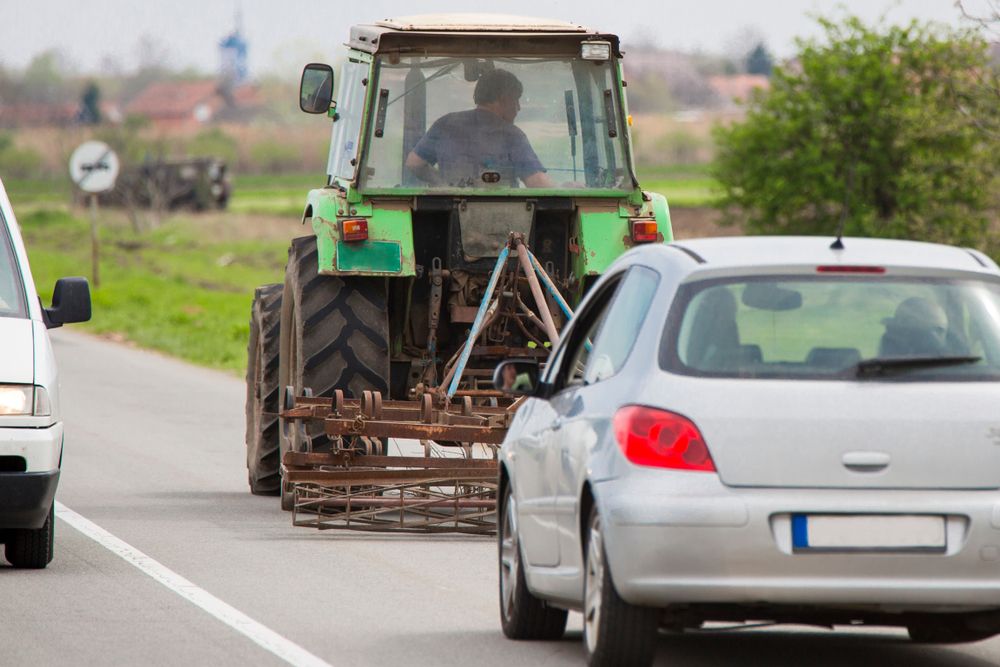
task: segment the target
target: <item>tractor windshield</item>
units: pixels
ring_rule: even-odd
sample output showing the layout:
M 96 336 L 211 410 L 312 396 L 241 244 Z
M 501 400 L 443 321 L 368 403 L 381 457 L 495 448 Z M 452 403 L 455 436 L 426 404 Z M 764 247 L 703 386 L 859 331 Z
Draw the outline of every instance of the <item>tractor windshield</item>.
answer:
M 378 86 L 368 128 L 368 148 L 361 180 L 365 190 L 410 188 L 435 191 L 476 190 L 500 191 L 518 188 L 631 190 L 635 184 L 627 161 L 622 110 L 612 63 L 561 57 L 518 57 L 474 58 L 421 56 L 384 57 L 378 61 Z

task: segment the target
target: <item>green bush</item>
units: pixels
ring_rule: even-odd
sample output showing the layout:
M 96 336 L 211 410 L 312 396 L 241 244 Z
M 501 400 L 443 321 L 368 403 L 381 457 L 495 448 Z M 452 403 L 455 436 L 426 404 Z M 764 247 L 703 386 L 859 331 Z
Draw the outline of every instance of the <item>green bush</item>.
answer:
M 13 138 L 10 134 L 0 134 L 0 174 L 5 178 L 26 178 L 39 176 L 42 163 L 42 157 L 38 152 L 28 148 L 18 148 L 15 144 Z
M 229 135 L 219 128 L 211 128 L 202 131 L 189 141 L 186 148 L 189 155 L 196 157 L 216 157 L 221 159 L 231 166 L 235 166 L 239 157 L 239 148 L 237 140 Z
M 720 207 L 747 220 L 746 229 L 760 233 L 834 234 L 842 220 L 847 234 L 916 239 L 988 247 L 987 237 L 1000 160 L 1000 139 L 981 129 L 985 125 L 995 127 L 1000 110 L 983 88 L 981 74 L 991 71 L 986 45 L 976 33 L 914 23 L 904 27 L 867 26 L 852 16 L 839 23 L 821 18 L 826 40 L 801 42 L 794 66 L 776 68 L 769 91 L 759 91 L 751 98 L 745 122 L 715 130 L 717 153 L 713 171 L 725 191 Z
M 273 140 L 261 140 L 250 147 L 250 157 L 256 170 L 267 173 L 287 173 L 303 170 L 303 157 L 295 147 Z

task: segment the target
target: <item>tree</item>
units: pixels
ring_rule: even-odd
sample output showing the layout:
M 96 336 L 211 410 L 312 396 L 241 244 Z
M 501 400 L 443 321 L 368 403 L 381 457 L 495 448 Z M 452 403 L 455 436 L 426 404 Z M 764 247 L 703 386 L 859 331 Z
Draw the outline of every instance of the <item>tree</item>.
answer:
M 773 57 L 763 43 L 758 43 L 747 55 L 745 61 L 745 68 L 747 73 L 757 75 L 770 76 L 773 70 Z
M 902 27 L 867 26 L 851 16 L 840 23 L 821 18 L 825 41 L 799 41 L 799 57 L 789 66 L 775 68 L 770 91 L 758 91 L 750 100 L 746 121 L 716 130 L 718 151 L 713 170 L 725 190 L 721 205 L 731 219 L 742 216 L 749 232 L 835 234 L 841 221 L 847 234 L 921 239 L 984 246 L 997 179 L 1000 143 L 980 130 L 984 120 L 994 124 L 1000 110 L 983 96 L 978 75 L 989 68 L 985 44 L 975 34 L 915 23 Z
M 80 108 L 77 115 L 79 122 L 89 125 L 95 125 L 100 123 L 102 119 L 102 115 L 100 109 L 100 90 L 98 86 L 95 82 L 91 81 L 85 87 L 81 96 Z

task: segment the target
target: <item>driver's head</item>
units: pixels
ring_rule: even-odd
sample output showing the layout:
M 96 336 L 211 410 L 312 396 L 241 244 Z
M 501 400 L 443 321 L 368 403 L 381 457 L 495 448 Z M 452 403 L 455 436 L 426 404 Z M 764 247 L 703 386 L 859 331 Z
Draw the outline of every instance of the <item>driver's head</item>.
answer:
M 523 86 L 516 76 L 508 71 L 500 69 L 493 69 L 483 74 L 478 80 L 475 87 L 473 97 L 476 105 L 490 110 L 509 122 L 513 122 L 520 108 L 519 99 L 523 92 Z
M 920 297 L 910 297 L 899 304 L 893 317 L 886 321 L 887 330 L 906 339 L 913 353 L 928 354 L 940 353 L 945 349 L 948 326 L 948 321 L 945 313 L 940 306 L 927 299 Z

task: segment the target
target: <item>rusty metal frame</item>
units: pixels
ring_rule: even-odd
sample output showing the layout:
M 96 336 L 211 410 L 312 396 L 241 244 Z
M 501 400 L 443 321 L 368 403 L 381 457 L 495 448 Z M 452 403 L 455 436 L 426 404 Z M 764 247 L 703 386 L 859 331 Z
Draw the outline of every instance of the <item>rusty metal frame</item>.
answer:
M 497 451 L 524 396 L 503 407 L 496 402 L 505 399 L 502 391 L 478 388 L 482 369 L 467 371 L 466 364 L 473 353 L 545 357 L 547 349 L 518 349 L 478 342 L 491 325 L 506 326 L 511 319 L 520 327 L 535 326 L 555 345 L 559 334 L 541 284 L 552 291 L 554 284 L 518 234 L 512 234 L 501 253 L 466 342 L 445 365 L 441 385 L 424 388 L 415 400 L 385 400 L 379 392 L 364 391 L 359 398 L 347 398 L 340 389 L 331 397 L 313 397 L 307 390 L 280 414 L 291 422 L 321 421 L 334 446 L 330 453 L 287 452 L 282 459 L 282 478 L 293 487 L 293 525 L 364 531 L 493 533 L 496 525 Z M 413 439 L 422 442 L 425 456 L 388 456 L 377 440 L 389 438 Z M 520 280 L 526 280 L 536 304 L 538 316 L 520 299 Z M 460 457 L 431 456 L 434 443 L 455 449 Z M 473 445 L 482 445 L 493 455 L 489 458 L 473 458 Z M 430 341 L 435 338 L 436 318 L 430 319 Z M 519 259 L 508 268 L 508 255 L 516 254 Z M 439 264 L 431 270 L 440 277 Z

